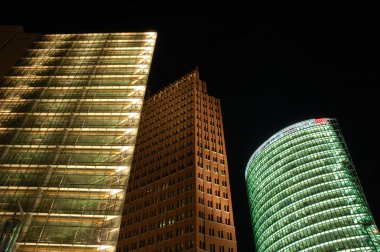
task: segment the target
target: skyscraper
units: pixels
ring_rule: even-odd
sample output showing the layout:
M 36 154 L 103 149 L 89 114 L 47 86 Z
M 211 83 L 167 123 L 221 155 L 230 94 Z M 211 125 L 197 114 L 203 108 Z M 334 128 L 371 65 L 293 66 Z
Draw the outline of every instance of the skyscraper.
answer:
M 224 138 L 220 101 L 207 94 L 206 83 L 200 80 L 197 69 L 145 100 L 142 113 L 140 126 L 127 193 L 117 251 L 121 252 L 130 251 L 155 251 L 159 252 L 170 251 L 215 251 L 236 252 L 236 240 L 229 182 L 229 176 Z
M 157 33 L 147 32 L 145 33 L 96 33 L 74 34 L 48 34 L 37 36 L 32 45 L 1 81 L 0 90 L 0 220 L 2 231 L 0 246 L 2 251 L 10 251 L 15 247 L 20 251 L 114 251 L 116 246 L 123 204 L 146 85 Z
M 282 130 L 273 136 L 255 151 L 248 163 L 246 171 L 246 178 L 255 244 L 257 252 L 279 251 L 380 251 L 380 235 L 367 203 L 337 121 L 333 119 L 322 118 L 304 121 L 290 126 Z

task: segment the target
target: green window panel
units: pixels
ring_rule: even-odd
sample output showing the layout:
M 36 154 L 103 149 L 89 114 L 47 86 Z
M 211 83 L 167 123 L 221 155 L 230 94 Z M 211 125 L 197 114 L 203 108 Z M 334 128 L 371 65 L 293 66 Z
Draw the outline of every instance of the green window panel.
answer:
M 259 147 L 249 160 L 246 170 L 246 182 L 256 249 L 258 252 L 297 251 L 380 251 L 380 235 L 372 216 L 359 182 L 342 135 L 336 120 L 322 118 L 309 120 L 292 125 L 277 133 Z

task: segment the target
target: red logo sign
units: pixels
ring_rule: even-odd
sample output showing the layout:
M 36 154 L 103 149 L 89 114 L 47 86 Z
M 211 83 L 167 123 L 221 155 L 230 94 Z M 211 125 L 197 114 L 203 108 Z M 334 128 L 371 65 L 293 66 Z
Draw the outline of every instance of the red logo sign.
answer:
M 315 118 L 315 123 L 318 124 L 323 124 L 328 123 L 328 119 L 326 118 L 317 118 L 316 120 Z

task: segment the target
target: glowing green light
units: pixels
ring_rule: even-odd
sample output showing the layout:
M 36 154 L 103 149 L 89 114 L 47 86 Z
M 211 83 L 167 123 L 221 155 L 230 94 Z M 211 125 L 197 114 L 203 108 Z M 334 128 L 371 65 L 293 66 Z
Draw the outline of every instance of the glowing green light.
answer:
M 255 152 L 248 163 L 246 171 L 246 178 L 252 223 L 257 252 L 298 251 L 380 251 L 380 235 L 371 214 L 358 180 L 350 157 L 337 123 L 334 119 L 321 118 L 301 122 L 290 126 L 274 135 Z

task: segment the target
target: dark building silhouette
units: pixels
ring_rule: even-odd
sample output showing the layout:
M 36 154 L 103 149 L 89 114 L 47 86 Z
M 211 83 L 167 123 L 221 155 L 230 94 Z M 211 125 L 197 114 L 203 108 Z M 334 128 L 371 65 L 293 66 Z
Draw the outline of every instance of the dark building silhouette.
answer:
M 157 93 L 148 97 L 144 103 L 127 192 L 117 252 L 132 251 L 210 251 L 237 252 L 236 241 L 226 152 L 224 138 L 220 100 L 208 95 L 205 82 L 201 81 L 197 69 Z
M 33 43 L 39 36 L 39 34 L 25 33 L 22 26 L 16 25 L 0 25 L 0 77 L 7 73 L 10 69 L 17 61 L 25 53 L 27 49 L 31 47 Z

